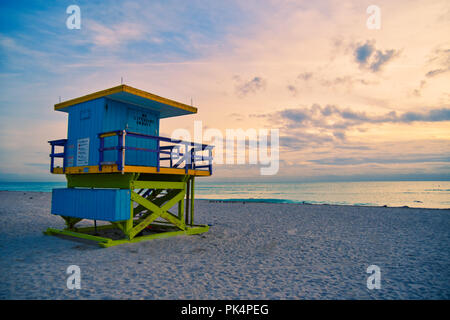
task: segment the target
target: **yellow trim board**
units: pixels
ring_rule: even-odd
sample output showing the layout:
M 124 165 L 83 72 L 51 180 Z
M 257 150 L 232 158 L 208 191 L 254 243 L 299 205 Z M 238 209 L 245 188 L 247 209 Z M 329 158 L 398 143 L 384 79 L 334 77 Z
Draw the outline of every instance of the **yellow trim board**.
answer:
M 55 167 L 53 173 L 56 174 L 83 174 L 106 173 L 118 173 L 122 172 L 117 169 L 117 165 L 102 165 L 102 171 L 99 170 L 98 166 L 89 166 L 69 167 L 65 168 L 65 173 L 61 167 Z M 124 166 L 124 172 L 143 173 L 168 174 L 186 175 L 185 169 L 175 168 L 167 168 L 161 167 L 159 173 L 156 167 L 142 166 Z M 209 171 L 201 170 L 195 170 L 189 169 L 187 174 L 197 176 L 210 176 Z
M 169 99 L 161 97 L 145 91 L 125 85 L 120 85 L 115 87 L 93 93 L 80 97 L 59 103 L 54 105 L 54 110 L 60 110 L 69 106 L 85 102 L 110 95 L 121 92 L 125 92 L 131 94 L 147 99 L 151 100 L 168 105 L 194 113 L 197 113 L 197 108 Z
M 161 167 L 159 172 L 158 172 L 156 167 L 138 166 L 125 166 L 124 168 L 124 172 L 150 173 L 174 174 L 186 174 L 186 173 L 185 169 L 173 168 L 167 168 Z M 210 176 L 209 171 L 201 170 L 195 170 L 189 169 L 188 172 L 189 175 L 202 176 Z

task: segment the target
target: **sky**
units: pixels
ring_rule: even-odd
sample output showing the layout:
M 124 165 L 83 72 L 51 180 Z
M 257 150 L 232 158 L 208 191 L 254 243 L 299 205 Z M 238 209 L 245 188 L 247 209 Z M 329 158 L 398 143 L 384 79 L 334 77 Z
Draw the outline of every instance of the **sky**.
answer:
M 53 110 L 55 103 L 119 85 L 122 79 L 125 84 L 197 107 L 199 111 L 196 115 L 161 120 L 161 135 L 169 136 L 174 129 L 183 128 L 193 131 L 194 120 L 201 120 L 205 129 L 214 128 L 225 133 L 226 129 L 280 129 L 280 168 L 275 176 L 261 176 L 259 165 L 215 165 L 214 179 L 268 179 L 281 181 L 426 180 L 450 180 L 450 1 L 403 1 L 210 1 L 71 1 L 1 1 L 0 7 L 0 180 L 34 180 L 49 181 L 62 178 L 49 174 L 49 141 L 67 136 L 67 115 Z M 74 4 L 81 8 L 81 29 L 68 29 L 66 8 Z M 369 29 L 366 22 L 371 16 L 366 9 L 375 4 L 380 10 L 380 29 Z

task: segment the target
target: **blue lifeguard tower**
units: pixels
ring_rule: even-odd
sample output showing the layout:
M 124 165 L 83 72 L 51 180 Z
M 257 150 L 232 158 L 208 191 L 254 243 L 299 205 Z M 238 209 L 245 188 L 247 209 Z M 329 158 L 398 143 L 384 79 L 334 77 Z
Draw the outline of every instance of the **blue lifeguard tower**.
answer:
M 68 132 L 67 139 L 49 141 L 51 146 L 50 161 L 50 171 L 54 174 L 65 174 L 67 181 L 67 188 L 53 189 L 51 214 L 59 215 L 66 221 L 66 228 L 62 230 L 48 227 L 44 234 L 59 234 L 97 241 L 101 246 L 106 247 L 118 244 L 186 234 L 196 234 L 208 231 L 208 225 L 194 225 L 194 184 L 196 176 L 210 176 L 212 172 L 212 146 L 159 136 L 160 119 L 197 113 L 196 108 L 125 85 L 119 86 L 56 104 L 55 110 L 68 113 Z M 84 219 L 93 220 L 94 226 L 76 228 L 76 224 Z M 54 166 L 57 158 L 62 158 L 61 166 Z M 177 213 L 168 211 L 177 204 Z M 105 221 L 109 223 L 97 226 L 97 221 Z

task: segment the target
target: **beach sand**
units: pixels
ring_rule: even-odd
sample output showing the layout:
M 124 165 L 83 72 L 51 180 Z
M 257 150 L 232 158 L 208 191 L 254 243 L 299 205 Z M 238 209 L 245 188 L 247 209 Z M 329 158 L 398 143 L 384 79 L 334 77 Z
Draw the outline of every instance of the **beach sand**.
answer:
M 201 235 L 183 236 L 104 248 L 100 248 L 95 244 L 42 235 L 48 226 L 63 228 L 62 218 L 50 214 L 51 193 L 1 191 L 0 196 L 0 299 L 450 299 L 450 210 L 321 205 L 213 202 L 202 200 L 195 201 L 197 223 L 211 224 L 210 232 Z M 78 265 L 81 270 L 81 290 L 69 290 L 66 286 L 67 277 L 66 270 L 69 265 Z M 378 265 L 381 270 L 381 289 L 369 290 L 365 284 L 369 275 L 366 270 L 369 265 Z

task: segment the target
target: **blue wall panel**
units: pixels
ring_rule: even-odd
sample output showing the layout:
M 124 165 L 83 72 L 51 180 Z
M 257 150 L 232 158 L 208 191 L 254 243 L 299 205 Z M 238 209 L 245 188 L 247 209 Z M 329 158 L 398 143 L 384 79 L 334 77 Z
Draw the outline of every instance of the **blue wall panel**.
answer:
M 127 125 L 129 131 L 149 135 L 158 136 L 158 130 L 157 126 L 158 120 L 157 116 L 153 113 L 143 109 L 134 107 L 127 107 Z M 126 156 L 126 164 L 133 165 L 156 166 L 156 153 L 152 152 L 133 150 L 128 150 Z M 155 150 L 157 146 L 157 141 L 152 139 L 148 139 L 128 136 L 126 140 L 126 146 Z
M 108 99 L 105 100 L 104 114 L 101 132 L 106 132 L 120 130 L 124 130 L 126 127 L 126 109 L 123 105 L 123 103 Z M 105 151 L 104 156 L 104 162 L 113 162 L 117 161 L 117 151 Z M 114 147 L 118 145 L 118 139 L 117 135 L 112 137 L 108 137 L 104 139 L 105 144 L 103 145 L 106 147 Z
M 126 129 L 132 132 L 159 136 L 159 114 L 137 106 L 109 99 L 106 99 L 106 105 L 103 119 L 102 132 L 106 132 Z M 156 166 L 156 153 L 128 150 L 125 157 L 125 164 L 130 165 Z M 156 141 L 147 139 L 132 137 L 126 137 L 125 146 L 150 149 L 156 149 Z M 104 161 L 113 162 L 117 160 L 117 151 L 106 151 L 104 157 Z M 117 137 L 109 137 L 105 139 L 105 147 L 117 146 Z
M 69 115 L 67 153 L 66 166 L 98 165 L 99 154 L 98 150 L 99 146 L 99 140 L 98 135 L 101 131 L 104 106 L 104 98 L 97 99 L 71 106 L 68 111 Z M 77 158 L 78 150 L 78 144 L 79 139 L 85 139 L 89 137 L 89 153 L 87 161 L 89 163 L 85 164 L 80 163 Z
M 51 213 L 53 214 L 87 219 L 109 221 L 120 221 L 130 219 L 130 190 L 124 189 L 94 189 L 58 188 L 52 190 L 52 206 Z
M 159 113 L 154 112 L 137 106 L 105 98 L 100 98 L 68 107 L 69 116 L 68 125 L 68 139 L 65 163 L 66 167 L 81 166 L 94 166 L 98 165 L 99 157 L 99 133 L 126 129 L 133 132 L 158 136 L 159 134 Z M 125 158 L 126 165 L 156 166 L 156 153 L 143 151 L 127 150 Z M 152 140 L 127 136 L 125 146 L 149 149 L 156 149 L 156 140 Z M 118 155 L 116 150 L 105 151 L 103 161 L 116 163 Z M 112 147 L 118 145 L 118 136 L 104 138 L 104 147 Z M 89 149 L 89 154 L 86 158 L 81 157 L 82 145 Z M 81 145 L 78 143 L 85 142 Z

